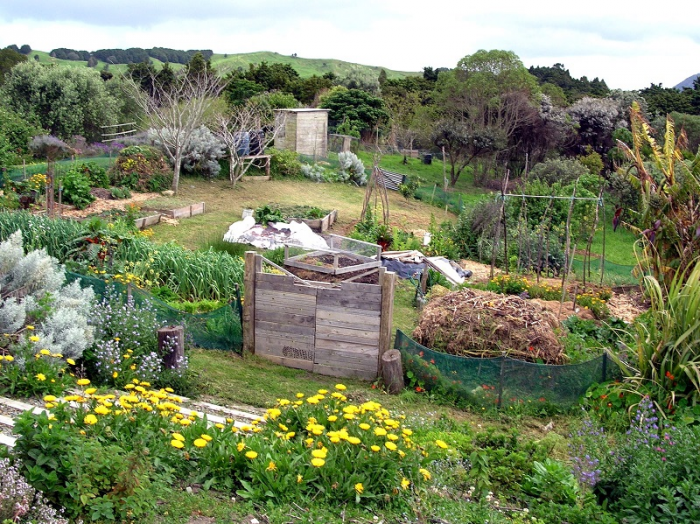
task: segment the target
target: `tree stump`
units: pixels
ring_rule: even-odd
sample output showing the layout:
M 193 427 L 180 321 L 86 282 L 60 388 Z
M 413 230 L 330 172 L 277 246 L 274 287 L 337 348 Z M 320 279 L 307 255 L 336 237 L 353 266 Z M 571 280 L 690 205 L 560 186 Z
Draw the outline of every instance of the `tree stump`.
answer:
M 401 353 L 396 349 L 391 349 L 383 354 L 381 358 L 382 362 L 382 376 L 388 393 L 393 394 L 399 394 L 404 388 L 404 382 L 401 358 Z
M 184 360 L 184 326 L 167 326 L 162 328 L 158 329 L 157 333 L 158 347 L 159 352 L 163 357 L 164 369 L 178 369 Z

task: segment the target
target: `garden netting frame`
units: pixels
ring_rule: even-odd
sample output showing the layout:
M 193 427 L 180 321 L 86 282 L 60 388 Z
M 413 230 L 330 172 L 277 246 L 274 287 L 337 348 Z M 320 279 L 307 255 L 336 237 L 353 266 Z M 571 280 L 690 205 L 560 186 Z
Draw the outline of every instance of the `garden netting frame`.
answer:
M 92 287 L 98 300 L 104 297 L 110 287 L 120 293 L 131 295 L 136 305 L 148 303 L 156 312 L 158 320 L 166 325 L 182 325 L 185 329 L 185 335 L 188 341 L 194 345 L 201 348 L 226 350 L 241 354 L 243 349 L 242 308 L 240 293 L 227 305 L 207 313 L 195 314 L 181 311 L 171 307 L 151 294 L 133 285 L 127 285 L 117 282 L 110 282 L 97 278 L 74 273 L 66 272 L 67 283 L 78 281 L 81 287 Z
M 435 351 L 417 343 L 401 331 L 397 329 L 394 348 L 401 352 L 405 372 L 415 386 L 429 390 L 437 389 L 449 395 L 456 395 L 472 405 L 487 408 L 507 409 L 511 407 L 540 406 L 552 406 L 565 410 L 577 404 L 591 385 L 615 379 L 621 376 L 619 368 L 606 353 L 583 363 L 567 365 L 548 365 L 513 359 L 506 356 L 494 358 L 474 358 L 458 356 Z

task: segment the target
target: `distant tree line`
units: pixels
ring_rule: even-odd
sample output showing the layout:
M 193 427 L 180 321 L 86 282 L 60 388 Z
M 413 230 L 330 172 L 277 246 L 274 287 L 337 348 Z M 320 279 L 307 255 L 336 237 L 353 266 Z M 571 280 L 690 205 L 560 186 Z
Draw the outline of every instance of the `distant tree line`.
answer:
M 147 49 L 139 48 L 138 47 L 125 49 L 102 49 L 92 52 L 77 50 L 66 48 L 58 48 L 54 49 L 50 52 L 50 56 L 58 59 L 78 61 L 88 61 L 92 58 L 113 64 L 131 64 L 138 63 L 154 59 L 164 62 L 183 64 L 188 63 L 195 54 L 199 53 L 207 60 L 213 56 L 213 50 L 187 50 L 187 51 L 158 47 Z

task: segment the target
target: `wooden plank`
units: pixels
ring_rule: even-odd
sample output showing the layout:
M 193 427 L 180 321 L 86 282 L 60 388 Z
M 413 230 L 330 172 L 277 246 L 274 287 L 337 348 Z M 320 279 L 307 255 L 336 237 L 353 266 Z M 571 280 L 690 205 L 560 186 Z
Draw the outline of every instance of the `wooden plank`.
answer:
M 255 353 L 255 329 L 254 324 L 256 303 L 255 305 L 255 293 L 256 274 L 262 269 L 262 258 L 254 251 L 247 251 L 245 254 L 244 279 L 244 295 L 242 328 L 243 332 L 243 352 Z
M 376 371 L 372 372 L 371 371 L 323 365 L 313 365 L 313 372 L 316 373 L 331 376 L 347 378 L 352 378 L 371 381 L 376 379 L 378 375 Z
M 289 324 L 261 321 L 256 318 L 255 325 L 256 331 L 260 330 L 264 331 L 298 335 L 313 336 L 316 329 L 315 326 L 309 326 Z M 336 330 L 340 328 L 332 328 Z
M 284 307 L 277 304 L 264 302 L 257 305 L 255 314 L 257 319 L 264 320 L 259 314 L 265 315 L 271 313 L 278 313 L 288 315 L 292 315 L 304 317 L 305 316 L 314 316 L 315 309 L 313 308 Z
M 381 372 L 381 358 L 384 353 L 390 349 L 392 333 L 393 311 L 394 293 L 396 274 L 388 271 L 383 268 L 380 272 L 380 284 L 382 289 L 381 302 L 381 311 L 382 311 L 380 328 L 378 364 L 380 374 Z
M 322 349 L 316 348 L 314 359 L 317 363 L 322 359 L 329 361 L 329 360 L 354 362 L 373 365 L 376 369 L 377 361 L 377 348 L 375 347 L 370 349 L 359 352 L 339 350 L 335 349 Z
M 314 366 L 323 366 L 336 367 L 346 369 L 360 370 L 374 373 L 378 373 L 376 358 L 370 361 L 363 361 L 355 359 L 347 359 L 331 357 L 326 355 L 317 355 L 314 360 Z
M 371 293 L 366 293 L 360 290 L 347 290 L 342 288 L 335 289 L 319 289 L 317 293 L 317 298 L 332 299 L 336 299 L 340 298 L 348 300 L 363 300 L 372 304 L 379 304 L 381 301 L 381 297 L 379 294 Z
M 48 411 L 43 408 L 38 407 L 19 401 L 5 397 L 0 397 L 0 403 L 19 410 L 26 411 L 30 411 L 35 414 L 40 414 Z
M 381 261 L 373 261 L 345 267 L 338 267 L 335 271 L 335 275 L 359 271 L 372 268 L 377 268 L 381 267 Z
M 16 438 L 2 434 L 0 434 L 0 444 L 4 445 L 8 447 L 14 447 L 16 443 Z
M 365 294 L 381 295 L 381 286 L 374 284 L 359 283 L 349 282 L 342 282 L 340 289 L 344 292 L 352 292 Z
M 303 315 L 288 313 L 277 310 L 269 310 L 257 309 L 255 316 L 256 321 L 260 321 L 278 323 L 282 323 L 305 326 L 315 326 L 316 318 L 313 314 Z
M 256 291 L 256 298 L 263 299 L 268 298 L 273 300 L 288 301 L 293 301 L 300 304 L 314 304 L 316 301 L 316 297 L 312 295 L 307 295 L 302 293 L 298 293 L 283 291 L 261 289 Z
M 201 203 L 191 205 L 191 216 L 195 216 L 200 214 L 204 214 L 205 210 L 205 202 L 201 202 Z
M 259 273 L 256 277 L 257 282 L 267 282 L 274 283 L 283 282 L 288 284 L 293 285 L 294 281 L 294 278 L 289 276 L 284 275 L 280 275 L 268 273 Z
M 314 369 L 314 365 L 313 361 L 309 361 L 293 359 L 271 355 L 261 355 L 261 357 L 274 363 L 288 367 L 298 369 L 300 369 L 312 372 Z
M 369 331 L 358 329 L 351 329 L 339 327 L 322 325 L 316 324 L 316 336 L 325 340 L 336 340 L 356 341 L 362 344 L 366 344 L 379 341 L 380 336 L 379 331 Z
M 353 299 L 340 296 L 338 297 L 320 297 L 319 295 L 317 305 L 321 309 L 328 307 L 340 307 L 364 311 L 377 312 L 381 311 L 381 301 L 377 300 L 373 300 L 368 297 L 364 300 L 359 298 Z
M 369 353 L 374 352 L 376 356 L 378 352 L 378 344 L 349 342 L 320 339 L 316 339 L 315 346 L 317 350 L 339 350 L 348 352 Z
M 261 340 L 259 340 L 260 344 L 266 347 L 277 347 L 282 348 L 285 346 L 295 347 L 303 349 L 313 350 L 315 346 L 314 343 L 314 337 L 311 337 L 299 335 L 280 335 L 273 333 L 262 331 L 257 331 L 255 336 Z
M 13 427 L 15 424 L 13 419 L 4 415 L 0 415 L 0 425 L 4 425 L 6 426 Z
M 319 308 L 316 313 L 317 322 L 320 321 L 328 325 L 332 322 L 344 323 L 345 324 L 362 326 L 366 328 L 370 326 L 373 327 L 378 327 L 380 324 L 380 315 L 366 315 L 353 313 L 357 310 L 349 310 L 345 309 L 339 310 L 334 310 L 323 308 Z
M 318 311 L 323 311 L 332 312 L 351 315 L 360 317 L 364 319 L 368 317 L 377 317 L 377 318 L 381 316 L 379 309 L 369 310 L 365 309 L 347 308 L 342 306 L 329 304 L 325 304 L 321 307 L 317 307 Z
M 226 406 L 222 406 L 214 404 L 204 401 L 192 401 L 191 404 L 199 406 L 205 409 L 219 411 L 238 418 L 244 418 L 250 420 L 254 420 L 259 419 L 263 421 L 261 414 L 257 414 L 246 412 L 233 408 Z
M 261 280 L 257 280 L 256 287 L 261 290 L 274 291 L 279 291 L 297 294 L 307 295 L 311 295 L 315 296 L 317 288 L 309 286 L 297 285 L 285 282 L 272 282 Z
M 321 340 L 337 342 L 344 342 L 357 345 L 373 345 L 379 343 L 378 336 L 374 340 L 365 338 L 358 338 L 357 336 L 335 333 L 326 333 L 317 329 L 316 336 L 316 341 Z

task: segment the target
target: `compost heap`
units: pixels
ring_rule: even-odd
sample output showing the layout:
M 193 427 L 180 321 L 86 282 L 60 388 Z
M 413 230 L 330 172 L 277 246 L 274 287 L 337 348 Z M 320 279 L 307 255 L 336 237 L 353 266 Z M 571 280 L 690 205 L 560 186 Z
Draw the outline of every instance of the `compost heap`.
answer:
M 502 295 L 486 291 L 462 289 L 431 300 L 424 308 L 419 323 L 412 336 L 415 341 L 429 348 L 460 356 L 482 358 L 491 358 L 506 355 L 511 358 L 549 364 L 564 364 L 563 347 L 554 331 L 559 325 L 555 316 L 537 304 L 513 295 Z

